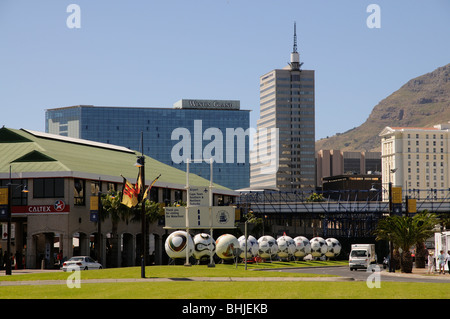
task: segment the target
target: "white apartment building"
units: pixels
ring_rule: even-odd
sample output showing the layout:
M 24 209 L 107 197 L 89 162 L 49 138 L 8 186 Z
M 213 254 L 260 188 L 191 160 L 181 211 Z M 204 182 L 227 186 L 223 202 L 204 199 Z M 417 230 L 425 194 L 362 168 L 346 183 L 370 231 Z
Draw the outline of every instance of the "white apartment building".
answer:
M 385 127 L 379 135 L 381 139 L 382 177 L 384 189 L 388 189 L 389 181 L 394 186 L 402 187 L 404 191 L 413 191 L 417 190 L 424 191 L 433 189 L 444 191 L 450 187 L 450 180 L 449 169 L 450 159 L 449 155 L 450 149 L 450 121 L 446 124 L 441 124 L 430 127 Z

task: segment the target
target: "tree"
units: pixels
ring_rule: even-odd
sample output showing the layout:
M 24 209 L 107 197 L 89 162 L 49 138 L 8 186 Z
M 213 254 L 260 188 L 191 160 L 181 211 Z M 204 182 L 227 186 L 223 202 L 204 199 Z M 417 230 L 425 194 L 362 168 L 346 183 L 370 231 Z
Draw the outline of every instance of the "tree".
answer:
M 140 203 L 134 207 L 130 208 L 121 203 L 122 193 L 113 191 L 106 194 L 103 194 L 101 198 L 103 209 L 101 217 L 102 222 L 109 218 L 112 223 L 112 228 L 111 255 L 113 256 L 111 260 L 113 266 L 117 266 L 116 264 L 117 258 L 113 257 L 118 255 L 118 235 L 117 233 L 118 225 L 121 221 L 126 223 L 131 222 L 141 222 L 141 211 L 142 203 Z M 155 222 L 163 215 L 164 211 L 160 204 L 147 200 L 145 201 L 146 227 L 150 224 Z
M 413 264 L 410 249 L 418 243 L 423 242 L 433 234 L 433 230 L 439 221 L 435 214 L 425 212 L 417 214 L 413 217 L 400 216 L 396 215 L 387 217 L 379 221 L 377 228 L 375 232 L 376 236 L 376 240 L 383 240 L 392 241 L 394 248 L 400 251 L 400 267 L 402 272 L 411 273 Z
M 117 231 L 118 229 L 118 225 L 120 221 L 127 221 L 130 217 L 130 209 L 126 206 L 121 203 L 121 196 L 120 192 L 111 191 L 106 194 L 102 194 L 101 198 L 102 206 L 101 223 L 110 218 L 112 224 L 112 228 L 111 233 L 112 233 L 110 245 L 111 261 L 112 267 L 118 267 L 116 255 L 118 257 L 118 246 L 119 248 Z
M 325 199 L 322 194 L 320 194 L 314 193 L 310 195 L 306 200 L 306 202 L 324 202 L 325 200 Z

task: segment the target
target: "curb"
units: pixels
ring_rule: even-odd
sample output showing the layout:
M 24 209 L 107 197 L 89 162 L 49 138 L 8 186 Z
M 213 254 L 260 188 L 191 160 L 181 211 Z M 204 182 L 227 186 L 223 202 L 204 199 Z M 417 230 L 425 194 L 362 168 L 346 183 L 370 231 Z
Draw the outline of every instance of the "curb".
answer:
M 324 282 L 347 281 L 353 281 L 356 279 L 349 277 L 188 277 L 184 278 L 153 278 L 119 279 L 89 279 L 81 280 L 81 284 L 109 283 L 134 282 L 146 283 L 157 282 L 309 282 Z M 66 285 L 68 280 L 38 280 L 36 281 L 0 281 L 0 286 L 4 286 L 47 285 Z

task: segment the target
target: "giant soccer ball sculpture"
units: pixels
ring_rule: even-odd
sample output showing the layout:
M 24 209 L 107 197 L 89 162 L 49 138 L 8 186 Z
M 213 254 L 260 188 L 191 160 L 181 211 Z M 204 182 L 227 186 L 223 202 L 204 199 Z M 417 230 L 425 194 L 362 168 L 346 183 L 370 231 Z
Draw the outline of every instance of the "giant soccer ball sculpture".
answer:
M 186 259 L 186 249 L 188 249 L 188 257 L 192 256 L 194 248 L 194 244 L 192 239 L 190 235 L 189 235 L 184 231 L 175 231 L 169 235 L 165 242 L 165 249 L 168 256 L 173 259 Z
M 334 238 L 327 238 L 326 241 L 328 249 L 326 254 L 325 255 L 330 258 L 332 258 L 336 257 L 340 254 L 342 246 L 338 240 Z
M 276 239 L 277 243 L 278 249 L 277 255 L 281 258 L 288 258 L 294 255 L 296 248 L 294 240 L 289 236 L 284 235 Z
M 311 255 L 314 257 L 321 257 L 327 253 L 328 251 L 328 246 L 325 240 L 321 237 L 315 237 L 310 240 L 311 248 Z
M 216 246 L 214 239 L 208 234 L 204 233 L 200 233 L 200 234 L 195 235 L 193 239 L 194 247 L 193 256 L 198 260 L 204 259 L 208 259 L 212 256 L 213 256 L 215 252 Z
M 234 236 L 230 234 L 225 234 L 216 239 L 216 253 L 221 259 L 226 260 L 232 259 L 236 256 L 234 250 L 239 248 L 240 246 L 238 241 L 235 236 Z
M 310 254 L 311 252 L 311 246 L 310 242 L 306 237 L 302 236 L 298 236 L 293 239 L 296 246 L 296 250 L 294 254 L 294 256 L 298 258 L 302 258 Z
M 259 248 L 259 246 L 258 242 L 254 236 L 249 235 L 247 239 L 247 259 L 250 258 L 257 256 Z M 242 236 L 238 238 L 238 240 L 241 251 L 242 251 L 239 257 L 241 258 L 245 258 L 245 236 Z
M 275 257 L 278 251 L 278 246 L 276 240 L 271 236 L 263 236 L 258 239 L 259 248 L 258 253 L 258 254 L 261 258 L 268 259 Z

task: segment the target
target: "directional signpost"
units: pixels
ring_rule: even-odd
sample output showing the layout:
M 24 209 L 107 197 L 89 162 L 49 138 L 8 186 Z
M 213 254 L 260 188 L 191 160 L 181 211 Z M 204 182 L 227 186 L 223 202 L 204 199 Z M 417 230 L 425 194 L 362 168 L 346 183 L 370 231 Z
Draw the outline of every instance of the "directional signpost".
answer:
M 191 186 L 189 182 L 189 160 L 187 160 L 186 180 L 187 198 L 187 205 L 184 207 L 165 207 L 165 229 L 185 229 L 189 236 L 189 229 L 210 229 L 210 235 L 213 239 L 213 229 L 226 229 L 235 228 L 235 208 L 232 206 L 213 206 L 213 192 L 212 194 L 213 184 L 212 182 L 213 178 L 212 161 L 211 159 L 210 178 L 210 183 L 209 187 Z M 186 248 L 186 261 L 185 265 L 189 265 L 189 250 Z M 210 263 L 207 267 L 214 267 L 212 254 L 210 254 Z

